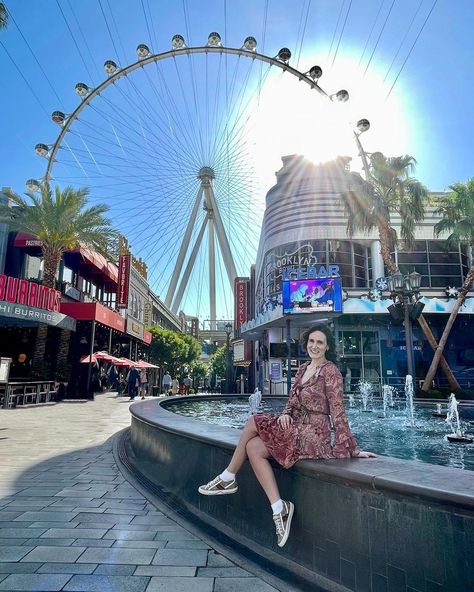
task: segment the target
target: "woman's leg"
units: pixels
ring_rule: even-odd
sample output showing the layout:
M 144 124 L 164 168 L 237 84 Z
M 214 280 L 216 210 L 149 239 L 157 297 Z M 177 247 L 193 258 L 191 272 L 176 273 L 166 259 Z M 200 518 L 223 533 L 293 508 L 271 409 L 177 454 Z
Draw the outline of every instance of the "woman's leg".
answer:
M 253 416 L 248 419 L 248 421 L 240 436 L 239 441 L 227 469 L 230 472 L 236 474 L 242 466 L 247 458 L 246 446 L 249 441 L 254 438 L 258 434 Z
M 280 499 L 280 495 L 273 470 L 268 459 L 270 455 L 264 443 L 260 437 L 256 436 L 248 441 L 246 447 L 246 451 L 253 470 L 258 480 L 265 492 L 271 504 L 273 504 Z

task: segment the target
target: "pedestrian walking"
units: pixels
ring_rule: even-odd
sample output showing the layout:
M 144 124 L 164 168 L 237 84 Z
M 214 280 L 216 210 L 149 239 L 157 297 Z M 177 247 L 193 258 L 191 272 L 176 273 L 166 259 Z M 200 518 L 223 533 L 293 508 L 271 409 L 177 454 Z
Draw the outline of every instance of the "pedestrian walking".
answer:
M 174 396 L 178 394 L 180 386 L 177 378 L 175 378 L 172 380 L 171 389 L 172 395 L 174 395 Z
M 192 381 L 188 374 L 183 380 L 184 390 L 184 394 L 187 395 L 190 393 L 191 385 L 192 387 Z
M 148 380 L 147 373 L 145 368 L 140 369 L 139 378 L 139 392 L 141 396 L 141 399 L 145 399 L 145 396 L 147 392 L 148 386 Z
M 134 399 L 137 394 L 139 386 L 139 379 L 140 379 L 138 371 L 134 366 L 129 371 L 127 379 L 128 391 L 131 400 L 135 400 Z
M 171 375 L 167 372 L 163 375 L 162 383 L 163 392 L 166 396 L 170 393 L 172 381 Z

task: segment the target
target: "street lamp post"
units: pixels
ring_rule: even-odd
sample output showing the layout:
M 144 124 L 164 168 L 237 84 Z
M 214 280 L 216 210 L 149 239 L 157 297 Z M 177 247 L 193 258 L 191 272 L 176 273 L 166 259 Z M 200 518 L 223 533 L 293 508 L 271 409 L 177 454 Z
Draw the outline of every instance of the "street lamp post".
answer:
M 226 333 L 226 393 L 229 394 L 231 389 L 231 366 L 230 345 L 230 336 L 233 329 L 233 325 L 231 323 L 227 323 L 224 328 Z
M 395 320 L 401 320 L 402 314 L 405 330 L 405 338 L 407 357 L 407 364 L 408 374 L 415 378 L 415 370 L 413 344 L 412 324 L 411 321 L 417 319 L 420 315 L 425 305 L 418 300 L 421 282 L 421 275 L 415 271 L 405 275 L 399 272 L 388 277 L 389 286 L 394 304 L 389 307 L 389 312 Z

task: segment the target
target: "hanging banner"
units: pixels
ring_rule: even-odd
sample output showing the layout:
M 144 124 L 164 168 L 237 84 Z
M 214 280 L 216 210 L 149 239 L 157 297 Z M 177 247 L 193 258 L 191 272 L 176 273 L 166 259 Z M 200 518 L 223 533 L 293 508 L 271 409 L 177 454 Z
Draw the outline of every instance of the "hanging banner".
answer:
M 131 255 L 120 255 L 119 260 L 119 273 L 118 277 L 117 298 L 117 308 L 122 309 L 127 309 L 128 307 L 129 288 L 130 272 Z
M 249 281 L 249 278 L 241 278 L 235 278 L 234 285 L 234 329 L 239 329 L 248 319 L 248 304 L 247 293 Z

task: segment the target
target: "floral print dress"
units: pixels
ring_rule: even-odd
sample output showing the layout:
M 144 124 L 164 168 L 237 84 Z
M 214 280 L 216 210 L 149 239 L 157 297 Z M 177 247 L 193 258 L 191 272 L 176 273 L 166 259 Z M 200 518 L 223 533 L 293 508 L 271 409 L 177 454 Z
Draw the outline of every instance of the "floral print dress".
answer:
M 258 434 L 275 460 L 285 468 L 289 468 L 299 460 L 307 458 L 318 459 L 350 458 L 358 447 L 350 428 L 344 409 L 343 399 L 342 376 L 334 362 L 327 362 L 311 377 L 303 385 L 302 378 L 310 361 L 300 366 L 283 413 L 291 415 L 293 422 L 288 429 L 281 428 L 277 422 L 278 416 L 271 414 L 260 414 L 253 416 Z M 331 439 L 331 431 L 334 431 L 333 443 Z

